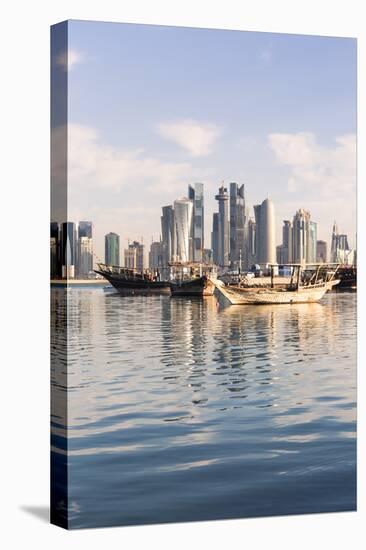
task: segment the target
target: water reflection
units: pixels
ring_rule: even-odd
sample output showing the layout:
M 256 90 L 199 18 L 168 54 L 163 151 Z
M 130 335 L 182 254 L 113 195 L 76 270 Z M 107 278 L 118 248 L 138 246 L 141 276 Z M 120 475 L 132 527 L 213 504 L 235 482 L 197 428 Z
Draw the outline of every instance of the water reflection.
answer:
M 322 303 L 285 306 L 251 306 L 225 307 L 214 297 L 203 299 L 171 299 L 167 297 L 122 297 L 115 293 L 84 289 L 68 292 L 67 310 L 69 322 L 68 375 L 68 440 L 70 463 L 69 478 L 70 498 L 74 504 L 72 526 L 102 525 L 244 516 L 354 508 L 355 490 L 355 358 L 356 347 L 355 294 L 329 294 Z M 55 387 L 66 388 L 59 383 L 66 366 L 64 357 L 58 364 L 54 378 Z M 318 476 L 309 489 L 308 477 L 316 471 Z M 278 495 L 270 505 L 266 493 Z M 52 301 L 59 308 L 59 296 Z M 101 502 L 93 498 L 96 490 Z M 335 478 L 329 486 L 329 474 Z

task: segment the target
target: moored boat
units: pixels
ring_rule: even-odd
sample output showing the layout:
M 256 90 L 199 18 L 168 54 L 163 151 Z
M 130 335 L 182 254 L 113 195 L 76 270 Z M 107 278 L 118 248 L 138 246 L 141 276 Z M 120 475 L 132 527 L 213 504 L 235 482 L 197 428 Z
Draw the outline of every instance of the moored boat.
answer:
M 339 280 L 335 279 L 336 269 L 326 278 L 319 278 L 320 267 L 317 267 L 312 277 L 304 282 L 301 281 L 301 272 L 304 271 L 304 266 L 300 264 L 288 264 L 293 268 L 290 283 L 281 285 L 275 285 L 273 281 L 273 266 L 270 266 L 272 271 L 271 284 L 265 287 L 261 286 L 257 287 L 226 284 L 219 280 L 212 280 L 216 287 L 229 301 L 232 305 L 281 304 L 311 303 L 320 301 L 326 292 L 332 289 L 335 285 L 339 284 Z
M 94 271 L 101 275 L 115 288 L 122 294 L 168 294 L 170 291 L 169 281 L 161 281 L 158 276 L 154 277 L 150 274 L 145 272 L 138 272 L 134 270 L 125 268 L 118 266 L 107 266 L 104 264 L 98 264 L 98 269 Z
M 211 279 L 208 276 L 204 275 L 203 276 L 187 280 L 178 280 L 170 282 L 170 288 L 172 296 L 213 296 L 215 288 L 215 286 Z

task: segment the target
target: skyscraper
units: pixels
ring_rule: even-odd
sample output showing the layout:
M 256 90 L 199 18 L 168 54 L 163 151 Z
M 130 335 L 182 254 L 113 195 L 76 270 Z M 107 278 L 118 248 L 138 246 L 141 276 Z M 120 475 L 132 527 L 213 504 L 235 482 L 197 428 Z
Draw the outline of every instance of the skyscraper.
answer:
M 162 260 L 164 266 L 167 266 L 169 262 L 173 261 L 175 258 L 176 242 L 175 233 L 174 210 L 172 205 L 162 207 L 161 225 L 162 233 L 162 246 L 163 256 Z
M 192 258 L 192 234 L 193 212 L 193 202 L 189 199 L 185 197 L 178 199 L 174 202 L 174 214 L 177 260 L 183 262 L 189 262 Z
M 105 235 L 105 264 L 111 266 L 120 266 L 120 238 L 118 234 L 111 232 Z
M 203 260 L 204 238 L 204 188 L 203 183 L 194 183 L 194 185 L 188 185 L 188 197 L 193 203 L 193 212 L 192 235 L 192 260 L 200 262 Z
M 312 260 L 309 260 L 310 238 L 310 213 L 304 209 L 300 208 L 296 213 L 293 219 L 293 263 L 305 263 Z
M 50 227 L 50 274 L 51 278 L 53 278 L 61 276 L 60 249 L 60 230 L 58 222 L 51 222 Z
M 317 243 L 317 248 L 316 261 L 320 263 L 320 262 L 325 263 L 327 262 L 327 242 L 322 240 L 318 240 Z
M 335 259 L 335 258 L 337 254 L 337 250 L 338 240 L 337 242 L 338 234 L 338 228 L 335 220 L 334 222 L 332 231 L 331 244 L 331 253 L 330 251 L 331 258 L 331 262 L 337 261 Z
M 92 228 L 92 222 L 86 221 L 80 221 L 78 229 L 78 276 L 87 276 L 93 269 L 93 251 Z
M 282 241 L 281 262 L 277 263 L 284 263 L 284 264 L 292 262 L 292 225 L 290 220 L 283 220 L 282 237 Z
M 338 228 L 336 222 L 334 222 L 332 233 L 331 246 L 331 262 L 344 263 L 344 264 L 353 263 L 353 260 L 350 260 L 350 253 L 351 251 L 348 242 L 348 236 L 345 234 L 338 234 Z
M 248 266 L 252 266 L 256 261 L 256 224 L 254 220 L 253 219 L 249 219 L 248 224 Z
M 248 235 L 248 222 L 246 214 L 245 193 L 244 184 L 239 187 L 237 183 L 233 182 L 230 185 L 230 262 L 233 267 L 237 267 L 240 265 L 247 267 L 248 263 L 248 245 L 247 241 Z
M 145 262 L 144 245 L 138 241 L 134 241 L 130 244 L 128 244 L 128 248 L 124 250 L 124 259 L 125 267 L 130 269 L 134 269 L 141 272 L 145 269 Z
M 261 205 L 255 205 L 254 209 L 256 221 L 256 260 L 258 264 L 276 263 L 275 231 L 275 218 L 274 205 L 270 199 L 265 199 Z
M 88 221 L 80 221 L 79 224 L 79 232 L 78 230 L 79 237 L 85 237 L 92 238 L 92 226 L 93 226 L 92 222 Z
M 149 254 L 149 268 L 154 269 L 163 267 L 163 248 L 162 243 L 161 241 L 157 241 L 151 243 Z
M 230 244 L 229 235 L 229 229 L 228 206 L 229 197 L 227 192 L 227 188 L 221 186 L 218 193 L 215 197 L 219 204 L 218 221 L 218 259 L 217 264 L 223 267 L 229 266 L 229 248 Z
M 317 223 L 310 220 L 309 225 L 309 242 L 307 254 L 307 262 L 310 263 L 314 263 L 316 262 L 317 240 Z
M 60 251 L 62 271 L 62 278 L 73 278 L 75 275 L 75 267 L 77 259 L 76 242 L 76 230 L 74 222 L 64 222 L 61 226 L 61 251 Z
M 81 236 L 78 240 L 78 273 L 79 277 L 87 277 L 93 269 L 93 248 L 92 239 L 85 236 Z
M 218 247 L 219 233 L 219 214 L 214 212 L 213 217 L 213 221 L 211 237 L 212 259 L 214 264 L 218 265 L 219 257 Z

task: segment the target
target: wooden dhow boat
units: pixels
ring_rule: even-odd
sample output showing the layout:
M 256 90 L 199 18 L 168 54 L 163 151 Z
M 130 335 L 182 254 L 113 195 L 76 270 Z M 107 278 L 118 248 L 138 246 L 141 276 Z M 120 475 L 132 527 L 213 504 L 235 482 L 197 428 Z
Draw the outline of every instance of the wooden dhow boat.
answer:
M 205 264 L 192 262 L 188 263 L 172 262 L 169 264 L 171 271 L 171 275 L 172 279 L 170 283 L 171 296 L 213 296 L 215 290 L 215 286 L 213 282 L 216 276 L 215 267 L 211 264 Z
M 109 266 L 99 263 L 98 265 L 98 269 L 93 270 L 98 274 L 102 275 L 112 286 L 122 294 L 141 294 L 145 295 L 154 294 L 169 294 L 170 292 L 169 281 L 161 281 L 158 275 L 154 276 L 147 272 L 141 272 L 131 269 L 118 266 Z
M 267 286 L 251 286 L 226 284 L 219 280 L 211 280 L 220 293 L 224 295 L 232 305 L 245 305 L 286 304 L 311 303 L 320 301 L 327 291 L 331 289 L 340 282 L 335 277 L 337 271 L 337 267 L 330 272 L 324 269 L 324 264 L 309 264 L 305 266 L 302 264 L 285 264 L 292 268 L 291 278 L 288 284 L 282 284 L 276 285 L 274 275 L 274 265 L 269 266 L 271 269 L 271 283 Z M 302 280 L 300 275 L 306 270 L 308 276 L 310 267 L 315 268 L 313 274 Z

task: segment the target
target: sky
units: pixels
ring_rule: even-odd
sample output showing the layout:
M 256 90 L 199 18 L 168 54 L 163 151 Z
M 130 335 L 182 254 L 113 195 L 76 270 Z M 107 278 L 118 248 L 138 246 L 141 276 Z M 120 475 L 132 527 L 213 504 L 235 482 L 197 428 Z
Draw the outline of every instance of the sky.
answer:
M 56 62 L 61 70 L 68 70 L 68 147 L 69 221 L 90 220 L 94 222 L 94 246 L 97 257 L 104 260 L 104 235 L 112 230 L 120 235 L 122 250 L 129 240 L 143 240 L 145 244 L 159 239 L 161 207 L 187 194 L 188 184 L 198 181 L 205 183 L 205 246 L 209 247 L 213 211 L 217 209 L 214 196 L 222 182 L 228 186 L 231 181 L 245 184 L 247 201 L 253 217 L 253 206 L 270 197 L 274 203 L 276 218 L 276 245 L 281 243 L 282 221 L 293 217 L 298 208 L 310 210 L 312 220 L 318 222 L 318 238 L 329 242 L 334 219 L 341 233 L 348 233 L 351 246 L 355 244 L 356 220 L 356 39 L 343 38 L 154 26 L 130 24 L 70 21 L 68 31 L 68 67 L 63 56 Z

